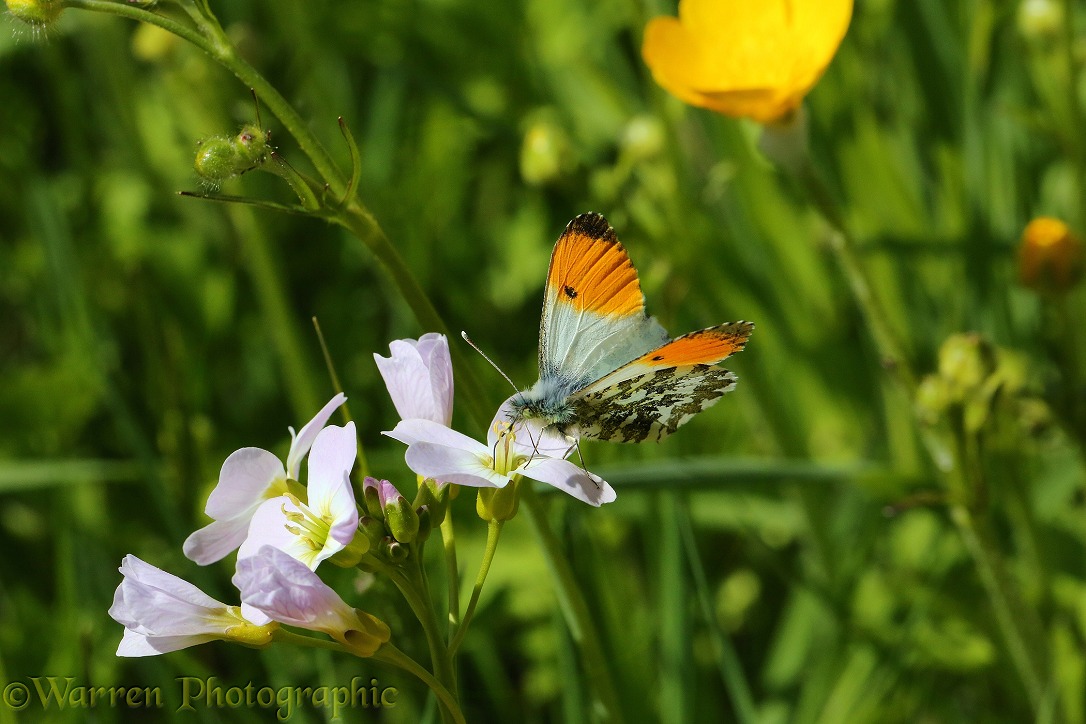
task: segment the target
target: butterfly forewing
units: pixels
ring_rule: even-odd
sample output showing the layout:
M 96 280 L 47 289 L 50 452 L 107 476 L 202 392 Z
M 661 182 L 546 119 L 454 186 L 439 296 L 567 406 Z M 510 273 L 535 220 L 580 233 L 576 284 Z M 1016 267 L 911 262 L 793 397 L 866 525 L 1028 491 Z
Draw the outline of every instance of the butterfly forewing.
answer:
M 659 324 L 644 314 L 644 299 L 636 272 L 624 248 L 605 219 L 598 214 L 588 213 L 572 220 L 556 244 L 551 259 L 540 327 L 540 346 L 539 367 L 541 379 L 560 379 L 571 391 L 583 386 L 668 341 L 667 333 Z

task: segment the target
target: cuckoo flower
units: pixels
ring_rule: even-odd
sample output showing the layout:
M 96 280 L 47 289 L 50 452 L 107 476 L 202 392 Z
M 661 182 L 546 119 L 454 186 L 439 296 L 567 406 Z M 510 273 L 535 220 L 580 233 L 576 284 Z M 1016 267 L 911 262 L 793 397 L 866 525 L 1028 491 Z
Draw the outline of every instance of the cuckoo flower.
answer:
M 482 443 L 447 427 L 425 420 L 405 420 L 385 434 L 409 445 L 405 457 L 407 464 L 416 474 L 439 482 L 484 488 L 503 488 L 518 474 L 553 486 L 584 502 L 597 506 L 615 500 L 615 491 L 605 481 L 565 459 L 572 451 L 572 445 L 560 436 L 544 430 L 541 421 L 533 419 L 511 423 L 512 409 L 508 400 L 500 407 L 488 431 L 487 444 Z
M 766 0 L 757 3 L 744 0 L 680 0 L 678 17 L 656 17 L 645 27 L 642 54 L 657 83 L 684 102 L 735 117 L 749 117 L 761 123 L 775 122 L 795 111 L 829 65 L 849 26 L 853 0 Z
M 283 550 L 314 570 L 322 561 L 346 548 L 356 537 L 359 516 L 349 478 L 357 450 L 357 442 L 354 422 L 342 427 L 330 425 L 318 434 L 313 444 L 308 463 L 307 503 L 289 493 L 263 502 L 252 518 L 248 535 L 238 550 L 238 561 L 256 554 L 263 546 L 268 545 Z M 365 536 L 358 536 L 359 544 L 366 543 Z M 355 551 L 360 557 L 366 550 Z
M 257 646 L 269 643 L 275 626 L 259 625 L 267 622 L 259 614 L 247 620 L 237 606 L 228 606 L 211 598 L 190 583 L 157 568 L 132 555 L 124 557 L 120 570 L 124 577 L 117 589 L 109 614 L 126 628 L 117 652 L 118 656 L 135 657 L 162 654 L 219 639 L 225 639 Z
M 292 440 L 285 466 L 275 455 L 263 449 L 251 447 L 240 449 L 231 454 L 223 464 L 217 485 L 208 498 L 204 513 L 213 519 L 212 523 L 192 533 L 184 543 L 183 549 L 186 556 L 200 565 L 207 565 L 223 558 L 238 547 L 245 538 L 253 516 L 263 502 L 288 492 L 288 481 L 297 481 L 301 462 L 330 417 L 346 398 L 341 392 L 334 397 L 297 434 L 289 427 Z
M 403 420 L 424 419 L 447 426 L 451 423 L 453 400 L 453 375 L 448 342 L 444 335 L 436 333 L 427 333 L 417 340 L 408 339 L 392 341 L 390 345 L 390 357 L 386 358 L 374 353 L 374 358 L 398 413 Z
M 240 591 L 244 603 L 280 623 L 322 632 L 330 636 L 359 656 L 372 656 L 390 637 L 390 630 L 386 624 L 369 614 L 349 606 L 309 568 L 288 554 L 271 546 L 263 546 L 252 556 L 239 561 L 233 581 Z

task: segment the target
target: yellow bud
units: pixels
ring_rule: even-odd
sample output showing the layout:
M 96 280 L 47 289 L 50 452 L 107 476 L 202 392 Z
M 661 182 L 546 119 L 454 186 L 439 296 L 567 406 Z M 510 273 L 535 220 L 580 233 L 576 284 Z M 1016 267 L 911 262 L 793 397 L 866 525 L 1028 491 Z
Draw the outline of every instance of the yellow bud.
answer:
M 1029 223 L 1023 233 L 1018 256 L 1019 279 L 1023 285 L 1038 291 L 1063 292 L 1074 286 L 1081 278 L 1083 270 L 1083 254 L 1082 243 L 1061 220 L 1049 217 L 1038 217 Z

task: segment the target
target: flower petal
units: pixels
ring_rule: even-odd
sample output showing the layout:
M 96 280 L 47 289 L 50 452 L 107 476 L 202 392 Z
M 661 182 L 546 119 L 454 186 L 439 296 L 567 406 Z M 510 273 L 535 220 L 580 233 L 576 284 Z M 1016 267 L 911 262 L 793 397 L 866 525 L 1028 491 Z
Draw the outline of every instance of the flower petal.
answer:
M 615 500 L 616 494 L 613 488 L 605 481 L 570 461 L 551 458 L 537 458 L 521 467 L 520 471 L 524 476 L 551 485 L 584 502 L 597 507 Z
M 418 340 L 396 340 L 390 343 L 390 357 L 385 358 L 375 353 L 374 358 L 398 413 L 402 419 L 427 419 L 447 426 L 451 418 L 452 400 L 452 374 L 447 341 L 444 336 L 431 333 Z
M 335 511 L 342 513 L 348 510 L 357 512 L 354 498 L 349 481 L 349 474 L 354 464 L 357 451 L 357 441 L 355 424 L 351 422 L 343 427 L 332 425 L 323 429 L 315 441 L 309 459 L 308 506 L 323 515 Z
M 205 509 L 207 515 L 216 520 L 251 516 L 252 512 L 267 497 L 265 493 L 278 481 L 285 481 L 286 473 L 280 460 L 270 452 L 259 448 L 247 447 L 235 451 L 224 462 L 220 472 L 218 484 L 209 496 Z
M 127 657 L 139 657 L 150 656 L 168 653 L 208 642 L 222 637 L 213 635 L 167 636 L 157 636 L 151 637 L 126 628 L 116 652 L 116 656 Z
M 402 420 L 392 431 L 386 431 L 382 433 L 387 436 L 409 445 L 419 442 L 427 442 L 460 449 L 479 455 L 489 455 L 487 446 L 459 432 L 433 421 L 421 419 Z
M 297 434 L 289 427 L 292 437 L 292 442 L 287 458 L 287 470 L 291 478 L 297 480 L 300 470 L 301 461 L 309 450 L 320 431 L 337 408 L 346 401 L 346 396 L 342 393 L 337 393 Z
M 247 537 L 251 516 L 217 520 L 190 534 L 183 544 L 183 551 L 186 557 L 202 566 L 217 562 L 238 548 Z
M 460 448 L 446 446 L 428 442 L 418 442 L 410 446 L 404 456 L 408 467 L 419 475 L 439 482 L 452 483 L 474 487 L 503 487 L 509 482 L 510 478 L 494 471 L 487 460 L 479 455 Z

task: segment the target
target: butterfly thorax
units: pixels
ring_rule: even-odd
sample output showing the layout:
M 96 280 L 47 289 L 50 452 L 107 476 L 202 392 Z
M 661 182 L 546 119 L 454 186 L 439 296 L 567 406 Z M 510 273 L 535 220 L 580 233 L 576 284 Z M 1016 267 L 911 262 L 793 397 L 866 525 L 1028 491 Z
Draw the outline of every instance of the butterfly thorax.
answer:
M 542 378 L 531 388 L 514 395 L 510 402 L 515 417 L 523 419 L 539 419 L 548 427 L 552 428 L 563 434 L 568 434 L 570 430 L 577 422 L 576 406 L 570 396 L 577 387 L 575 383 L 555 377 Z

